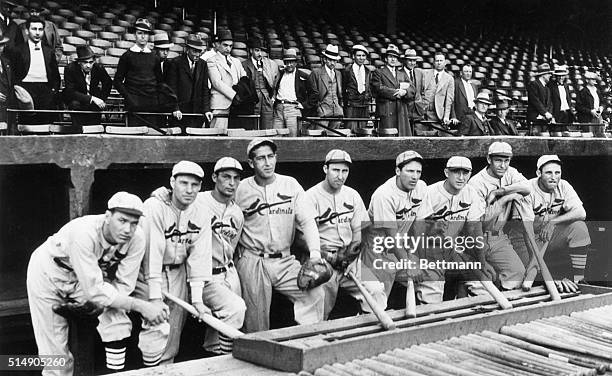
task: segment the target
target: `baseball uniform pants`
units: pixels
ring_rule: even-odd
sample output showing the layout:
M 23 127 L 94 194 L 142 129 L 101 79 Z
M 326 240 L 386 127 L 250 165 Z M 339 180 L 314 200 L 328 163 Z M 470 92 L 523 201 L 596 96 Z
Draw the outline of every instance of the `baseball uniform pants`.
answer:
M 575 269 L 581 269 L 583 273 L 586 266 L 587 257 L 586 248 L 591 242 L 587 226 L 584 221 L 578 221 L 567 224 L 562 224 L 555 227 L 544 257 L 546 263 L 551 273 L 555 278 L 572 277 L 572 267 Z M 536 239 L 539 247 L 541 248 L 543 244 L 539 239 Z
M 364 283 L 369 282 L 379 282 L 383 284 L 384 293 L 386 298 L 388 298 L 391 292 L 394 282 L 400 275 L 401 270 L 384 267 L 381 265 L 388 265 L 388 263 L 397 263 L 398 259 L 392 252 L 383 252 L 379 254 L 368 254 L 362 253 L 361 266 L 361 278 Z M 378 268 L 373 267 L 378 265 Z
M 319 322 L 323 320 L 325 294 L 321 286 L 305 291 L 300 290 L 297 285 L 297 276 L 301 266 L 294 256 L 286 255 L 281 258 L 263 258 L 250 251 L 246 250 L 236 264 L 242 287 L 242 295 L 247 307 L 245 318 L 244 328 L 247 333 L 255 332 L 269 329 L 270 308 L 273 289 L 286 296 L 291 300 L 294 306 L 294 313 L 295 321 L 299 324 L 310 324 Z

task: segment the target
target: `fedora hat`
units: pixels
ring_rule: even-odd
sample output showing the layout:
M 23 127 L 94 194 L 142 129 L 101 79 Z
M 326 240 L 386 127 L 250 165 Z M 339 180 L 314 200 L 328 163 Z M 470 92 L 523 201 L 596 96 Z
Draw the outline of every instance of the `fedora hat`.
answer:
M 509 107 L 509 105 L 507 101 L 505 100 L 501 100 L 496 103 L 495 110 L 501 110 L 508 109 Z
M 96 56 L 95 55 L 89 46 L 85 45 L 81 46 L 78 46 L 76 49 L 77 56 L 75 60 L 78 61 L 82 61 L 87 60 L 91 58 L 95 58 Z
M 564 76 L 569 74 L 569 72 L 566 66 L 562 65 L 563 66 L 555 66 L 555 68 L 553 74 L 557 76 Z
M 339 55 L 339 47 L 336 45 L 328 44 L 322 54 L 326 57 L 332 60 L 340 60 L 341 58 Z
M 221 29 L 223 30 L 218 30 L 217 34 L 215 36 L 215 41 L 222 42 L 220 41 L 228 40 L 232 40 L 233 42 L 233 36 L 231 31 L 226 29 Z
M 186 41 L 186 45 L 191 48 L 196 49 L 201 51 L 205 50 L 205 45 L 202 39 L 194 35 L 190 35 L 187 39 Z
M 417 55 L 416 50 L 412 49 L 407 49 L 402 57 L 402 58 L 410 60 L 418 60 L 419 58 Z
M 154 48 L 161 49 L 168 49 L 175 45 L 170 41 L 167 32 L 162 32 L 164 33 L 159 33 L 154 35 Z
M 284 51 L 283 57 L 283 61 L 297 61 L 298 59 L 296 50 L 292 48 L 289 48 Z
M 480 92 L 476 97 L 473 102 L 477 102 L 485 104 L 490 105 L 493 103 L 490 101 L 489 94 L 485 92 Z
M 355 44 L 357 45 L 352 46 L 352 50 L 354 54 L 355 53 L 358 51 L 362 51 L 363 52 L 367 55 L 369 54 L 369 50 L 368 52 L 367 48 L 360 44 Z
M 247 41 L 247 48 L 251 49 L 260 48 L 258 49 L 263 49 L 265 48 L 263 40 L 260 38 L 252 38 Z
M 593 79 L 597 80 L 599 78 L 597 73 L 588 71 L 584 73 L 584 78 L 587 79 Z
M 400 56 L 399 48 L 396 45 L 392 44 L 389 44 L 385 52 L 385 55 L 392 55 L 397 57 L 398 59 Z
M 535 74 L 537 76 L 545 74 L 553 73 L 553 70 L 551 70 L 550 66 L 548 63 L 544 63 L 539 65 L 538 64 L 538 68 Z
M 134 29 L 137 30 L 143 31 L 148 33 L 152 33 L 152 26 L 149 20 L 148 20 L 144 18 L 141 18 L 137 19 L 134 25 Z

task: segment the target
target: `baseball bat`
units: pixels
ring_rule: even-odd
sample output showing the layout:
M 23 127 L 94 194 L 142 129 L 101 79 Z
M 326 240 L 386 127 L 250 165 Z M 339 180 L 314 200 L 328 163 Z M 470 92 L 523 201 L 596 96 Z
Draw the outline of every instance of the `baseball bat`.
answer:
M 561 300 L 560 295 L 555 285 L 552 277 L 548 268 L 543 259 L 542 255 L 538 251 L 539 248 L 535 239 L 534 234 L 530 232 L 526 224 L 523 219 L 524 217 L 521 212 L 519 205 L 514 205 L 521 218 L 521 222 L 526 233 L 534 255 L 538 264 L 546 287 L 551 297 L 551 300 L 556 301 Z
M 536 277 L 538 272 L 537 265 L 537 261 L 534 256 L 532 260 L 529 264 L 522 284 L 522 291 L 529 291 L 531 288 Z M 541 248 L 539 252 L 543 257 L 548 247 L 549 241 L 546 241 Z
M 353 271 L 349 269 L 346 273 L 349 277 L 356 285 L 366 301 L 378 319 L 381 323 L 385 330 L 391 330 L 396 328 L 395 324 L 388 314 L 379 306 L 374 299 L 370 294 L 362 283 L 355 275 Z
M 487 279 L 483 272 L 477 269 L 472 270 L 476 275 L 478 280 L 489 294 L 499 305 L 503 309 L 509 309 L 513 307 L 509 300 L 506 297 L 495 285 L 492 281 Z M 461 260 L 465 260 L 465 256 L 457 254 Z
M 416 309 L 415 290 L 414 283 L 412 278 L 408 278 L 407 282 L 406 301 L 406 316 L 410 318 L 416 318 Z
M 233 339 L 245 335 L 242 332 L 232 327 L 218 319 L 209 314 L 200 315 L 196 308 L 192 305 L 177 297 L 165 292 L 162 292 L 165 297 L 175 303 L 179 306 L 184 309 L 191 314 L 200 319 L 209 326 L 226 336 Z

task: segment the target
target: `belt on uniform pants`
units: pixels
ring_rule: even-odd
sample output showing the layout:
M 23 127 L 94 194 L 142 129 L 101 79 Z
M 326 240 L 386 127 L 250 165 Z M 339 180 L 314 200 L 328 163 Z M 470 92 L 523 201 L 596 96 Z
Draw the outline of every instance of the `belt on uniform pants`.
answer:
M 257 256 L 264 258 L 270 258 L 274 259 L 278 258 L 282 258 L 283 256 L 282 252 L 274 253 L 269 253 L 259 252 L 261 253 L 256 253 Z
M 171 270 L 179 268 L 182 264 L 164 264 L 163 267 L 165 269 Z
M 297 101 L 279 100 L 277 100 L 277 103 L 284 104 L 288 104 L 297 105 L 300 103 Z
M 493 236 L 497 236 L 504 235 L 503 231 L 502 230 L 498 230 L 496 231 L 485 231 L 485 234 L 490 237 Z
M 230 267 L 231 269 L 234 265 L 233 262 L 230 261 L 227 265 L 218 267 L 214 267 L 212 270 L 212 274 L 215 275 L 227 272 Z

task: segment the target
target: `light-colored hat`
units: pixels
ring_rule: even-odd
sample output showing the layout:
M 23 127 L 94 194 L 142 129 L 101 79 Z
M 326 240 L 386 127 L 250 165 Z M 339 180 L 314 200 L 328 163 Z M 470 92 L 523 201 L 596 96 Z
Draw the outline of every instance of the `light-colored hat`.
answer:
M 555 66 L 555 68 L 553 74 L 557 76 L 564 76 L 569 74 L 569 70 L 568 72 L 567 66 L 563 65 L 561 66 Z
M 537 170 L 539 170 L 546 164 L 550 162 L 555 162 L 559 164 L 561 164 L 561 162 L 560 158 L 556 155 L 542 155 L 537 161 Z
M 551 70 L 550 66 L 548 63 L 545 63 L 538 65 L 538 69 L 536 73 L 534 74 L 537 76 L 550 73 L 553 73 L 553 70 Z
M 267 138 L 257 137 L 259 138 L 255 138 L 248 144 L 247 149 L 247 156 L 251 157 L 250 156 L 251 152 L 256 148 L 263 145 L 269 145 L 272 149 L 273 153 L 277 151 L 277 146 L 272 139 L 268 138 Z
M 596 80 L 600 77 L 596 74 L 598 73 L 588 71 L 584 73 L 584 78 L 587 79 L 594 79 Z
M 386 55 L 393 55 L 397 57 L 398 58 L 400 57 L 400 53 L 399 49 L 396 45 L 392 44 L 389 44 L 386 49 L 385 54 Z
M 161 49 L 168 49 L 174 46 L 174 44 L 170 41 L 167 32 L 162 32 L 164 33 L 158 33 L 154 35 L 154 48 Z
M 143 216 L 144 206 L 142 200 L 137 196 L 124 191 L 121 191 L 114 194 L 109 200 L 107 206 L 108 210 L 116 210 L 125 213 L 138 216 Z
M 325 163 L 326 165 L 332 163 L 346 163 L 351 164 L 352 160 L 350 156 L 346 151 L 338 149 L 334 149 L 330 151 L 329 151 L 327 155 L 326 154 Z
M 486 92 L 479 92 L 474 100 L 474 102 L 477 102 L 489 105 L 493 104 L 492 103 L 490 99 L 489 94 Z
M 222 170 L 226 170 L 231 169 L 236 170 L 241 172 L 244 170 L 243 169 L 239 161 L 231 157 L 221 157 L 216 163 L 214 167 L 214 173 L 216 173 Z
M 197 164 L 193 162 L 183 160 L 174 165 L 172 172 L 172 176 L 174 177 L 178 175 L 183 175 L 183 174 L 196 176 L 200 179 L 204 179 L 204 172 L 202 168 Z
M 283 56 L 283 61 L 297 61 L 298 59 L 296 50 L 292 48 L 289 48 L 285 50 Z
M 505 142 L 501 142 L 498 141 L 494 142 L 489 146 L 488 153 L 489 156 L 496 155 L 506 156 L 511 157 L 513 154 L 511 145 Z
M 421 162 L 423 162 L 423 157 L 417 152 L 412 150 L 408 150 L 408 151 L 403 152 L 396 157 L 396 167 L 401 169 L 402 167 L 408 163 L 413 160 L 417 160 Z
M 202 51 L 205 50 L 206 47 L 202 39 L 194 35 L 190 35 L 185 42 L 188 47 Z
M 328 44 L 322 54 L 326 57 L 333 60 L 340 60 L 341 58 L 339 54 L 339 47 L 336 45 Z
M 367 55 L 369 54 L 369 50 L 368 52 L 367 48 L 360 44 L 357 44 L 352 47 L 353 53 L 358 52 L 356 51 L 361 51 L 365 53 Z
M 453 156 L 447 161 L 446 168 L 451 169 L 463 169 L 468 171 L 472 171 L 472 166 L 471 162 L 468 158 L 461 156 Z
M 402 58 L 412 60 L 418 60 L 419 58 L 417 55 L 416 50 L 412 49 L 407 49 L 402 57 Z

